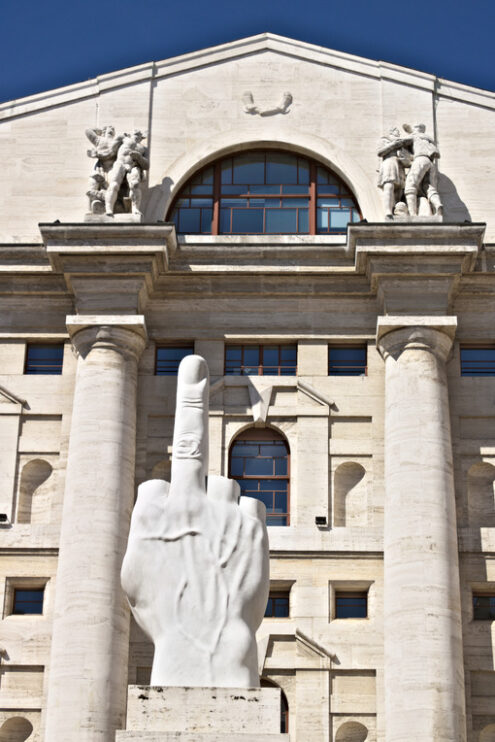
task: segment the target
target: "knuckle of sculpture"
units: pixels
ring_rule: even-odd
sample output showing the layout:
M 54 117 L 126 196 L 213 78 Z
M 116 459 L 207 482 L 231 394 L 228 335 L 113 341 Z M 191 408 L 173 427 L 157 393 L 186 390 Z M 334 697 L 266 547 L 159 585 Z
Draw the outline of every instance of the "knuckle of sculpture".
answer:
M 177 458 L 199 458 L 201 455 L 201 443 L 198 437 L 191 435 L 183 435 L 177 442 L 174 448 L 174 456 Z

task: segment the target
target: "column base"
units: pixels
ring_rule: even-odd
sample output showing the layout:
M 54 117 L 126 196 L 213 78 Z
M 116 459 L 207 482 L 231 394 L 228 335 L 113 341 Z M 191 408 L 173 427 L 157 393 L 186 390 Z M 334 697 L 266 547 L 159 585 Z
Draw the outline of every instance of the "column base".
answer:
M 290 735 L 280 734 L 280 690 L 275 688 L 204 688 L 148 686 L 130 686 L 128 693 L 127 724 L 125 730 L 116 732 L 116 742 L 130 742 L 140 740 L 144 742 L 288 742 Z

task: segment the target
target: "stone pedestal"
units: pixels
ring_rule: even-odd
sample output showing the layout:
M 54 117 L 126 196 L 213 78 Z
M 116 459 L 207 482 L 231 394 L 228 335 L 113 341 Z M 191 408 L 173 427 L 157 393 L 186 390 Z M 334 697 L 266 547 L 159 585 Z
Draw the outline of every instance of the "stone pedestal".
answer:
M 136 742 L 140 740 L 148 742 L 289 742 L 289 735 L 280 733 L 280 690 L 275 688 L 203 688 L 147 686 L 130 686 L 128 693 L 127 724 L 125 731 L 116 732 L 116 742 Z

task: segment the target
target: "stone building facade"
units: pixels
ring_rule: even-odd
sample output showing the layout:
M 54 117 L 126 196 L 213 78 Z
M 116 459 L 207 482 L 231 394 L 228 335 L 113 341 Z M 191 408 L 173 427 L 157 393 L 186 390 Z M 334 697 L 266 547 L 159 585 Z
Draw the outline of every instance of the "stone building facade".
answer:
M 148 683 L 153 646 L 131 621 L 119 578 L 136 486 L 147 479 L 169 477 L 175 391 L 173 357 L 193 350 L 208 361 L 211 376 L 210 473 L 236 476 L 269 504 L 272 603 L 257 637 L 262 679 L 283 688 L 285 726 L 292 742 L 406 742 L 495 742 L 495 171 L 495 95 L 413 71 L 266 34 L 156 63 L 152 63 L 0 106 L 1 180 L 0 523 L 2 612 L 0 678 L 0 741 L 110 742 L 125 725 L 127 685 Z M 389 128 L 422 122 L 440 150 L 438 190 L 444 213 L 429 213 L 426 190 L 417 217 L 398 212 L 386 220 L 378 178 L 377 142 Z M 138 213 L 88 214 L 87 179 L 92 167 L 83 131 L 111 124 L 117 132 L 144 129 L 149 160 Z M 290 467 L 250 472 L 242 450 L 280 445 Z M 249 195 L 234 187 L 252 180 Z M 261 179 L 248 168 L 264 163 Z

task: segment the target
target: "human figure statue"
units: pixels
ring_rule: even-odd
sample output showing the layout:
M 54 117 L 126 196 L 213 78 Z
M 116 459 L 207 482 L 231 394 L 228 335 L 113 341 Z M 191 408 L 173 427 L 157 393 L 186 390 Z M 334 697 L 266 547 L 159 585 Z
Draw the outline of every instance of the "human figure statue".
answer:
M 116 136 L 114 126 L 105 126 L 101 129 L 93 128 L 89 128 L 85 130 L 85 134 L 94 146 L 94 148 L 87 150 L 87 155 L 92 158 L 96 158 L 95 170 L 100 170 L 105 173 L 109 172 L 114 163 L 123 138 L 121 135 Z
M 393 219 L 394 210 L 404 194 L 404 188 L 406 180 L 405 169 L 412 161 L 412 155 L 404 145 L 408 140 L 401 137 L 400 132 L 396 127 L 392 127 L 387 134 L 382 137 L 379 143 L 377 153 L 381 160 L 379 172 L 378 185 L 382 190 L 385 215 L 385 219 Z
M 259 687 L 255 633 L 263 618 L 269 591 L 269 562 L 265 507 L 260 501 L 247 497 L 239 497 L 240 489 L 236 481 L 218 476 L 208 476 L 208 368 L 203 358 L 193 355 L 182 360 L 179 369 L 172 460 L 171 483 L 160 480 L 147 481 L 139 487 L 131 522 L 128 545 L 122 568 L 122 585 L 128 597 L 135 620 L 154 643 L 155 651 L 150 685 L 212 687 Z
M 411 126 L 404 123 L 403 128 L 410 136 L 410 143 L 413 155 L 413 161 L 405 180 L 405 192 L 409 215 L 418 215 L 418 198 L 422 195 L 426 197 L 435 214 L 443 215 L 443 206 L 438 191 L 438 178 L 437 161 L 440 156 L 439 151 L 432 137 L 425 133 L 426 126 L 422 123 Z
M 149 165 L 147 149 L 141 142 L 144 138 L 144 134 L 139 130 L 135 130 L 131 135 L 124 134 L 114 163 L 108 175 L 108 186 L 105 197 L 106 215 L 113 215 L 116 201 L 123 182 L 127 180 L 132 213 L 142 215 L 140 210 L 141 196 L 141 185 L 144 175 L 144 171 L 148 169 Z

